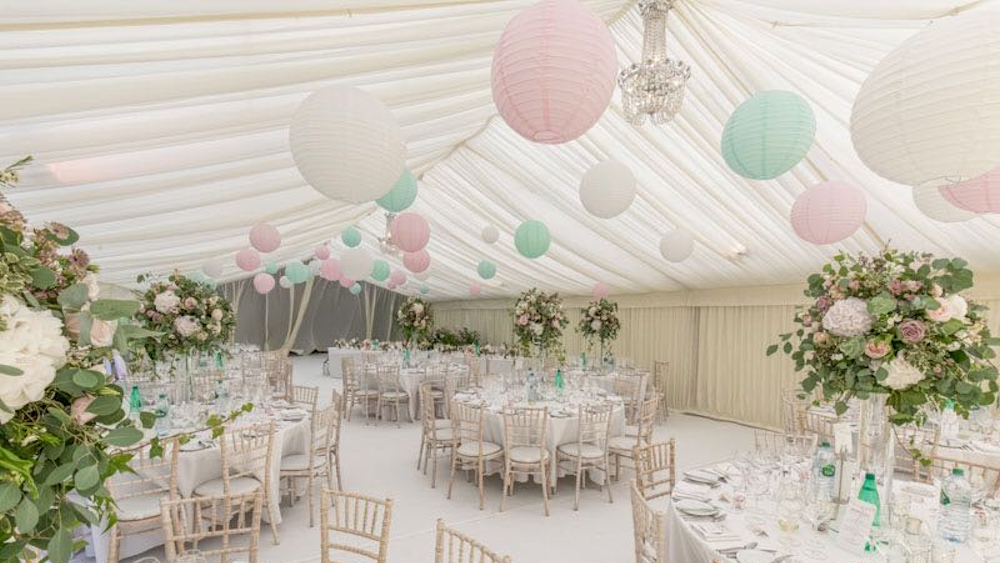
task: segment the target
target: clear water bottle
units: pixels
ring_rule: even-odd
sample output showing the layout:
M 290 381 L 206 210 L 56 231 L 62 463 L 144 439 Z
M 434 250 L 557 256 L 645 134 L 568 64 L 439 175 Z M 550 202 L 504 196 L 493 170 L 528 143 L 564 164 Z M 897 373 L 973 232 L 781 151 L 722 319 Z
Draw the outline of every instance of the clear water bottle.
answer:
M 170 406 L 168 398 L 165 393 L 160 393 L 157 400 L 154 411 L 155 417 L 154 429 L 158 436 L 163 436 L 169 434 L 170 430 L 170 420 L 169 416 Z
M 526 377 L 526 398 L 529 404 L 538 400 L 538 379 L 533 368 L 530 368 Z
M 229 407 L 229 398 L 228 387 L 223 379 L 218 379 L 216 385 L 216 396 L 215 401 L 217 409 L 219 412 L 223 413 L 227 411 Z
M 972 494 L 971 485 L 964 475 L 964 470 L 960 468 L 954 468 L 951 475 L 945 479 L 941 487 L 940 502 L 940 512 L 938 526 L 938 531 L 941 538 L 947 541 L 955 543 L 964 543 L 969 534 L 971 525 L 971 506 Z
M 954 409 L 954 401 L 947 400 L 940 418 L 940 439 L 942 443 L 948 445 L 957 438 L 959 431 L 959 418 Z
M 816 490 L 816 499 L 821 502 L 834 502 L 835 498 L 836 470 L 836 458 L 833 452 L 829 441 L 824 440 L 814 455 L 813 462 L 813 472 L 814 486 Z

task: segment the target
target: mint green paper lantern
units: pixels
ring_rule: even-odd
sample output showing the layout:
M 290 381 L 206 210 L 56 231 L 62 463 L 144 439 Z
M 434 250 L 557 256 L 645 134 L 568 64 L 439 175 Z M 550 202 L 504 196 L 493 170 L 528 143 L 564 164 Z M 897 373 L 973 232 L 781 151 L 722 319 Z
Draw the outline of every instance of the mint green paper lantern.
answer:
M 382 282 L 389 278 L 390 272 L 390 265 L 385 260 L 377 259 L 373 261 L 371 276 L 375 281 Z
M 300 261 L 295 260 L 285 263 L 285 275 L 292 283 L 297 284 L 303 283 L 309 280 L 311 273 L 308 267 Z
M 279 267 L 277 263 L 273 262 L 268 262 L 265 267 L 265 271 L 272 276 L 278 274 Z
M 379 206 L 392 213 L 397 213 L 406 209 L 412 205 L 416 198 L 418 189 L 416 177 L 408 169 L 404 169 L 402 174 L 390 191 L 375 201 Z
M 428 284 L 421 284 L 419 288 L 419 290 L 422 295 L 426 295 L 430 292 L 430 288 Z
M 793 92 L 775 90 L 760 92 L 741 104 L 729 118 L 722 133 L 721 152 L 728 166 L 736 173 L 746 178 L 758 180 L 773 179 L 791 169 L 803 159 L 813 143 L 816 131 L 816 121 L 814 113 L 806 100 Z
M 341 241 L 348 247 L 353 248 L 360 245 L 362 238 L 360 231 L 352 226 L 343 230 L 341 234 Z
M 515 233 L 515 245 L 519 253 L 524 256 L 531 259 L 538 258 L 546 253 L 551 243 L 551 237 L 548 229 L 546 225 L 540 221 L 536 220 L 529 220 L 521 224 L 517 229 Z
M 481 260 L 477 268 L 479 276 L 483 279 L 486 280 L 493 278 L 496 274 L 497 269 L 495 264 L 488 260 Z
M 356 296 L 360 294 L 362 289 L 362 288 L 359 283 L 355 282 L 349 289 L 349 291 L 352 295 Z

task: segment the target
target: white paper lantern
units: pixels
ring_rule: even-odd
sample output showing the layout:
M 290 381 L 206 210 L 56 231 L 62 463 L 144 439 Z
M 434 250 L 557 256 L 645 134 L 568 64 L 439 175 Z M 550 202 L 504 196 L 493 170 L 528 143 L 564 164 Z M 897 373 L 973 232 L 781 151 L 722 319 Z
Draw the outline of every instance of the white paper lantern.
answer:
M 667 260 L 673 262 L 681 262 L 688 258 L 693 252 L 694 240 L 691 234 L 685 230 L 681 229 L 676 229 L 665 234 L 660 241 L 660 251 L 662 256 Z
M 315 276 L 320 274 L 322 263 L 319 259 L 313 259 L 307 264 L 312 274 Z
M 615 217 L 629 208 L 636 196 L 636 178 L 630 169 L 623 164 L 616 161 L 604 161 L 595 165 L 588 170 L 581 180 L 579 193 L 582 204 L 592 215 L 606 219 Z
M 372 271 L 373 261 L 367 250 L 359 247 L 349 249 L 341 255 L 340 264 L 342 273 L 344 277 L 353 280 L 359 280 L 366 279 Z
M 288 289 L 293 287 L 294 283 L 290 279 L 283 275 L 279 279 L 279 285 L 281 288 Z
M 481 232 L 481 237 L 483 241 L 492 244 L 497 242 L 499 238 L 499 231 L 495 226 L 491 225 L 486 225 Z
M 405 146 L 400 128 L 390 110 L 375 96 L 357 88 L 346 86 L 331 86 L 318 91 L 306 98 L 294 114 L 289 131 L 289 142 L 294 161 L 305 180 L 315 189 L 330 199 L 356 203 L 372 201 L 386 194 L 400 177 L 405 165 Z
M 863 84 L 855 101 L 851 119 L 852 140 L 857 153 L 869 168 L 887 179 L 910 186 L 942 184 L 971 178 L 985 173 L 1000 164 L 1000 24 L 1000 11 L 971 10 L 963 15 L 936 20 L 888 54 L 874 69 Z
M 214 259 L 207 261 L 203 264 L 202 269 L 203 273 L 210 278 L 218 278 L 222 276 L 224 268 L 222 260 L 217 259 Z
M 976 213 L 957 207 L 947 200 L 941 192 L 939 187 L 932 185 L 924 185 L 913 188 L 913 199 L 918 209 L 926 216 L 936 221 L 949 223 L 954 222 L 962 222 L 977 217 Z

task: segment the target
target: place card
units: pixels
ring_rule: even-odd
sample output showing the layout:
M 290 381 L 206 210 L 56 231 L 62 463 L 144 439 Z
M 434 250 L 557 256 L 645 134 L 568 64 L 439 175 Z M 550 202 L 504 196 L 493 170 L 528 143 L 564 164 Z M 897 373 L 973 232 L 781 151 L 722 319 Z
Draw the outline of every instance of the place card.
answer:
M 839 546 L 853 553 L 863 553 L 870 539 L 872 526 L 876 512 L 876 506 L 857 499 L 852 499 L 847 507 L 846 513 L 840 522 L 840 529 L 837 541 Z

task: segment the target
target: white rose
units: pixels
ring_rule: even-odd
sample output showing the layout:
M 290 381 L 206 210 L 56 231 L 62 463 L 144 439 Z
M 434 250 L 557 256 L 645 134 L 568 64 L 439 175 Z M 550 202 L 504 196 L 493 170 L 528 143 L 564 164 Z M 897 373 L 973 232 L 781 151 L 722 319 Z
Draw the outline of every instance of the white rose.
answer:
M 532 323 L 530 326 L 530 330 L 536 335 L 540 335 L 542 334 L 544 330 L 543 326 L 539 323 Z
M 219 309 L 214 309 L 211 314 L 212 319 L 217 321 L 221 321 L 223 317 L 223 312 Z
M 182 338 L 188 338 L 200 330 L 200 324 L 194 317 L 185 315 L 177 318 L 174 322 L 174 329 Z
M 902 390 L 908 388 L 924 379 L 924 374 L 918 369 L 907 361 L 903 354 L 899 354 L 895 359 L 885 365 L 888 375 L 882 382 L 883 385 L 894 390 Z
M 37 311 L 24 306 L 21 302 L 10 296 L 5 296 L 0 304 L 0 315 L 5 319 L 7 330 L 0 332 L 0 364 L 20 369 L 24 374 L 17 376 L 0 375 L 0 399 L 10 410 L 16 410 L 29 403 L 42 399 L 48 386 L 55 378 L 56 370 L 65 363 L 70 344 L 63 334 L 63 323 L 48 310 Z M 0 423 L 5 423 L 13 417 L 13 412 L 0 411 Z
M 90 338 L 92 346 L 101 347 L 107 347 L 112 345 L 114 336 L 117 328 L 117 321 L 106 321 L 95 318 L 92 323 L 90 331 Z
M 100 288 L 95 274 L 91 273 L 86 275 L 86 277 L 81 281 L 86 285 L 88 293 L 88 299 L 91 301 L 97 300 L 100 294 Z
M 175 312 L 179 309 L 180 299 L 176 294 L 168 290 L 157 295 L 154 299 L 154 306 L 157 311 L 163 314 L 167 314 Z
M 423 311 L 423 305 L 419 303 L 414 303 L 412 307 L 413 311 L 418 315 Z
M 968 313 L 968 303 L 960 294 L 953 294 L 944 299 L 950 309 L 952 318 L 965 321 Z
M 601 330 L 600 329 L 603 323 L 599 320 L 596 320 L 591 323 L 591 328 L 595 331 Z

